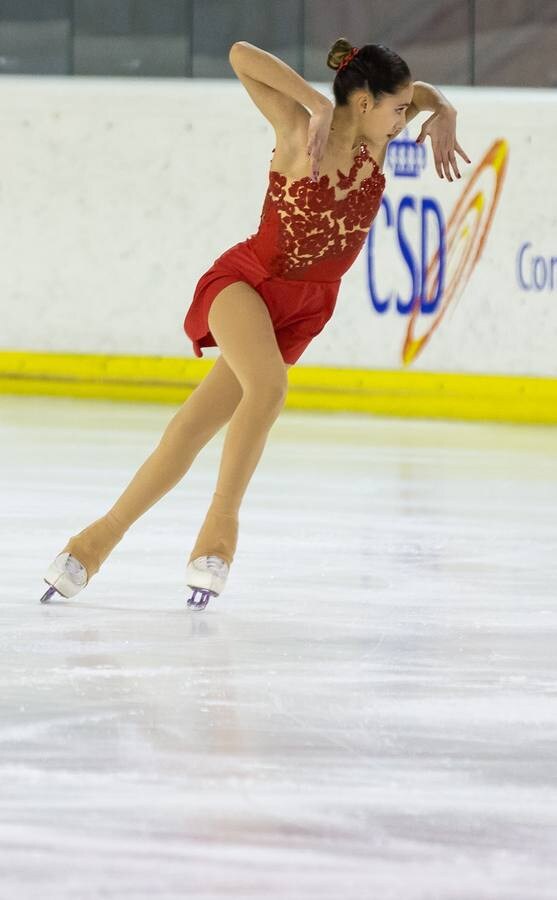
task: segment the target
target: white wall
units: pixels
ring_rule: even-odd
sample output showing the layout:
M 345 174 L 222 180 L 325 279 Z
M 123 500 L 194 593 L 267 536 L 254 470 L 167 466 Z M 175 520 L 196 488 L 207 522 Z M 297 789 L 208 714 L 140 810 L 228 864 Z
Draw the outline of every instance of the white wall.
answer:
M 182 325 L 197 279 L 220 253 L 257 230 L 274 142 L 274 132 L 237 80 L 191 80 L 87 78 L 2 77 L 0 81 L 0 223 L 2 239 L 0 348 L 164 356 L 194 356 Z M 463 178 L 450 183 L 436 175 L 429 137 L 424 170 L 411 164 L 409 177 L 395 172 L 395 158 L 408 150 L 394 141 L 384 168 L 387 180 L 384 202 L 366 245 L 343 281 L 334 317 L 301 357 L 300 363 L 394 369 L 404 366 L 403 348 L 410 318 L 392 306 L 383 315 L 372 305 L 367 272 L 372 271 L 379 293 L 409 296 L 410 276 L 400 249 L 400 235 L 406 233 L 411 256 L 419 256 L 421 208 L 424 199 L 438 209 L 443 234 L 451 245 L 447 261 L 448 280 L 435 313 L 416 317 L 415 336 L 420 337 L 438 320 L 429 340 L 408 365 L 416 370 L 557 375 L 557 261 L 556 224 L 557 178 L 553 142 L 557 127 L 557 91 L 547 90 L 441 87 L 458 110 L 457 137 L 473 164 L 456 157 Z M 528 243 L 522 266 L 530 281 L 533 258 L 539 256 L 537 275 L 547 268 L 546 284 L 535 290 L 519 284 L 519 251 Z M 449 222 L 460 201 L 469 195 L 470 207 L 452 238 Z M 449 284 L 467 252 L 468 258 L 448 306 Z M 412 143 L 430 113 L 422 113 L 408 127 Z M 498 204 L 486 229 L 500 171 Z M 479 165 L 493 147 L 498 148 L 493 165 Z M 387 226 L 387 212 L 396 220 L 403 208 L 399 229 Z M 430 230 L 431 255 L 437 250 L 438 234 Z M 331 97 L 329 84 L 313 85 Z M 484 248 L 473 264 L 481 234 Z M 205 356 L 216 357 L 218 348 L 206 348 Z

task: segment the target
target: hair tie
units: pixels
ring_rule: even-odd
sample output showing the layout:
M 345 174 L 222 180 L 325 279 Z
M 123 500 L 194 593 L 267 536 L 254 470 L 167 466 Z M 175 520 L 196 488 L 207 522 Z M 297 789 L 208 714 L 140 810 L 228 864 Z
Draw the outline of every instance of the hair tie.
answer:
M 337 72 L 344 68 L 344 67 L 348 65 L 356 55 L 359 51 L 359 48 L 353 47 L 351 51 L 346 55 L 338 67 Z

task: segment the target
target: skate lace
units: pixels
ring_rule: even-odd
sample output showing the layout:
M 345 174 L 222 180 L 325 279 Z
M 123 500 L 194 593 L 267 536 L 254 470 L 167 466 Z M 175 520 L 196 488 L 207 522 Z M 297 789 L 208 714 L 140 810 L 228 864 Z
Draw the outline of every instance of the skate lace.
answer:
M 228 563 L 224 560 L 218 556 L 211 555 L 213 556 L 207 556 L 207 567 L 213 570 L 218 572 L 225 571 L 228 567 Z

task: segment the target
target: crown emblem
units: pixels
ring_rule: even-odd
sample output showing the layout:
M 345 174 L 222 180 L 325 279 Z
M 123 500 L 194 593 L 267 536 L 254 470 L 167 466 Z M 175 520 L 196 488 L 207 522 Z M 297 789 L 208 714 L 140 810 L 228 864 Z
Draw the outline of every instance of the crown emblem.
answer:
M 408 137 L 408 129 L 405 128 L 403 134 L 394 140 L 390 142 L 387 153 L 387 162 L 391 170 L 395 176 L 417 178 L 426 165 L 426 160 L 427 154 L 425 144 L 418 144 L 413 140 Z

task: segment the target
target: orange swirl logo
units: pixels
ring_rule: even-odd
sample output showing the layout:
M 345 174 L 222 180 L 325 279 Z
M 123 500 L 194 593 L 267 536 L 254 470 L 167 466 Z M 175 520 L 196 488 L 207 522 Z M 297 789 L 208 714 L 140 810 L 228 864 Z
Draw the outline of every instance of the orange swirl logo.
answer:
M 507 141 L 498 138 L 484 156 L 463 192 L 446 224 L 445 271 L 445 284 L 438 308 L 433 318 L 421 314 L 421 299 L 419 294 L 413 297 L 408 327 L 402 350 L 402 363 L 408 366 L 421 352 L 441 322 L 450 304 L 455 304 L 460 297 L 483 251 L 499 200 L 508 163 L 509 150 Z M 439 247 L 427 266 L 424 278 L 425 300 L 432 300 L 439 288 L 439 275 L 440 255 Z

